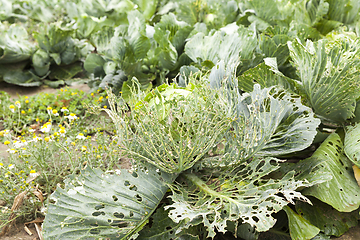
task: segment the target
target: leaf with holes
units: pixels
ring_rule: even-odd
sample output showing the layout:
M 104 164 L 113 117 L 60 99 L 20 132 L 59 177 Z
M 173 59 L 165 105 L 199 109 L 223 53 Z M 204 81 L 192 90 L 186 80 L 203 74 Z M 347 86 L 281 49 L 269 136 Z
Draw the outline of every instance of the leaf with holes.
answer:
M 346 128 L 346 132 L 344 142 L 344 151 L 346 155 L 356 166 L 360 167 L 360 154 L 359 150 L 360 144 L 360 124 L 358 123 L 353 126 L 349 126 Z
M 183 229 L 183 230 L 179 232 L 177 231 L 184 222 L 176 223 L 169 218 L 168 214 L 169 210 L 165 211 L 163 207 L 159 207 L 150 219 L 150 224 L 144 227 L 144 230 L 140 231 L 137 240 L 170 240 L 168 239 L 177 240 L 199 240 L 199 236 L 202 229 L 195 227 L 187 229 Z
M 305 92 L 308 100 L 315 113 L 327 120 L 340 123 L 354 116 L 356 100 L 360 95 L 359 87 L 360 83 L 357 78 L 359 74 L 358 65 L 359 67 L 359 61 L 358 57 L 360 49 L 360 41 L 350 43 L 344 42 L 334 42 L 328 43 L 330 51 L 326 47 L 326 41 L 322 40 L 315 42 L 307 41 L 305 46 L 298 40 L 288 43 L 293 64 L 297 69 Z
M 239 82 L 239 86 L 243 91 L 250 92 L 253 90 L 253 86 L 257 83 L 261 85 L 263 88 L 267 87 L 271 87 L 277 85 L 282 87 L 293 92 L 297 92 L 298 85 L 299 85 L 298 81 L 289 78 L 284 75 L 278 70 L 278 66 L 276 58 L 265 58 L 263 63 L 260 64 L 254 68 L 247 70 L 242 75 L 238 77 Z
M 141 230 L 164 196 L 168 188 L 167 183 L 171 183 L 174 176 L 161 172 L 150 166 L 147 168 L 138 168 L 131 173 L 124 169 L 120 170 L 116 170 L 112 173 L 105 173 L 100 170 L 88 167 L 78 175 L 73 175 L 66 180 L 64 189 L 58 187 L 56 191 L 51 195 L 51 199 L 56 202 L 49 205 L 44 224 L 44 237 L 47 239 L 81 239 L 96 238 L 119 239 L 127 239 L 134 234 Z
M 343 144 L 339 135 L 333 132 L 321 145 L 310 158 L 313 162 L 322 161 L 321 166 L 332 178 L 330 181 L 319 184 L 303 190 L 302 194 L 313 196 L 330 205 L 340 212 L 350 212 L 356 210 L 360 204 L 360 189 L 353 175 L 351 163 L 348 158 L 344 155 Z
M 261 232 L 269 230 L 276 222 L 272 215 L 280 210 L 290 202 L 294 204 L 295 199 L 305 201 L 309 200 L 300 193 L 295 190 L 301 187 L 307 187 L 314 184 L 304 180 L 298 181 L 294 179 L 294 171 L 290 171 L 282 179 L 269 179 L 263 178 L 278 169 L 280 160 L 273 158 L 253 158 L 252 160 L 242 164 L 235 168 L 231 167 L 227 170 L 214 170 L 207 174 L 204 172 L 191 172 L 182 173 L 177 180 L 177 185 L 171 187 L 173 194 L 171 197 L 174 203 L 165 207 L 166 209 L 170 209 L 169 216 L 175 222 L 179 222 L 185 220 L 184 228 L 201 223 L 204 224 L 208 232 L 208 237 L 214 237 L 216 231 L 221 232 L 226 232 L 227 221 L 247 223 L 255 227 L 255 230 Z
M 302 150 L 310 146 L 316 134 L 316 129 L 320 123 L 320 120 L 315 118 L 311 109 L 301 104 L 300 97 L 290 94 L 284 90 L 279 90 L 273 87 L 261 89 L 257 83 L 252 92 L 243 94 L 238 104 L 238 115 L 245 122 L 238 125 L 234 124 L 234 132 L 237 137 L 231 142 L 240 149 L 240 152 L 243 152 L 241 157 L 247 159 L 253 155 L 262 156 L 271 156 L 282 155 Z
M 162 86 L 154 90 L 153 94 L 149 94 L 152 98 L 148 103 L 145 96 L 138 99 L 137 104 L 130 113 L 125 114 L 126 110 L 115 112 L 115 104 L 110 96 L 109 99 L 111 110 L 105 110 L 113 119 L 118 128 L 118 134 L 122 139 L 123 148 L 125 153 L 131 158 L 137 161 L 145 161 L 168 173 L 179 173 L 190 168 L 196 163 L 222 139 L 223 134 L 230 128 L 230 124 L 234 117 L 233 112 L 229 111 L 226 99 L 219 97 L 217 91 L 214 91 L 206 86 L 202 86 L 190 92 L 184 89 L 170 89 L 173 87 L 168 86 L 168 91 L 159 91 Z M 123 106 L 126 108 L 126 102 Z

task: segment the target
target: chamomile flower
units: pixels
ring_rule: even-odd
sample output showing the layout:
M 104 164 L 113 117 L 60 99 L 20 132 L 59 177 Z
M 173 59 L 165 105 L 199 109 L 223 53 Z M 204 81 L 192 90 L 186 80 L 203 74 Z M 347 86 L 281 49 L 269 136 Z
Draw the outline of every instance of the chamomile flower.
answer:
M 33 139 L 32 141 L 37 142 L 42 139 L 40 138 L 35 135 L 34 134 Z
M 52 124 L 51 126 L 51 122 L 47 122 L 41 127 L 40 131 L 44 133 L 46 133 L 50 132 Z
M 81 151 L 86 151 L 87 150 L 87 146 L 82 146 Z
M 86 138 L 83 133 L 79 133 L 76 137 L 76 139 L 78 139 L 82 140 L 86 139 Z
M 59 114 L 57 110 L 55 109 L 53 109 L 52 112 L 54 116 L 59 116 Z
M 6 150 L 8 152 L 12 154 L 16 153 L 16 151 L 14 148 Z M 9 164 L 9 168 L 10 170 L 10 166 Z
M 13 142 L 14 147 L 16 148 L 20 148 L 24 145 L 23 142 L 16 140 Z
M 71 121 L 72 121 L 78 118 L 74 113 L 70 113 L 70 115 L 69 116 L 65 116 L 65 118 L 68 118 L 70 122 Z
M 15 111 L 15 106 L 14 105 L 10 105 L 9 107 L 10 111 L 14 113 Z
M 29 176 L 31 178 L 37 177 L 39 175 L 38 172 L 37 174 L 35 170 L 31 170 Z
M 21 105 L 19 101 L 16 101 L 15 103 L 15 107 L 16 106 L 19 108 L 21 108 Z
M 66 107 L 62 107 L 60 111 L 63 112 L 69 112 L 69 111 Z
M 15 165 L 13 164 L 9 164 L 8 167 L 10 170 L 15 168 Z
M 60 136 L 63 137 L 65 136 L 66 131 L 65 127 L 60 127 L 59 133 L 60 131 Z

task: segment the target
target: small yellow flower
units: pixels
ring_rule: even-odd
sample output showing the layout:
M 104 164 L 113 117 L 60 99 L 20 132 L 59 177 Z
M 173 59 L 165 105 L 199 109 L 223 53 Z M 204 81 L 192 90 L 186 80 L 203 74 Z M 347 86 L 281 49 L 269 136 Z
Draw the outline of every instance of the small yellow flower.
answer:
M 86 146 L 82 146 L 81 150 L 84 151 L 88 150 L 87 149 L 87 147 Z
M 94 93 L 91 93 L 92 98 L 94 95 Z
M 48 110 L 52 110 L 52 107 L 48 106 L 47 109 Z
M 101 97 L 103 96 L 99 97 L 98 101 L 102 101 L 103 97 Z
M 6 145 L 10 144 L 10 141 L 6 141 L 5 140 L 4 145 Z
M 105 109 L 108 107 L 105 105 L 102 107 Z
M 49 142 L 50 141 L 50 137 L 46 137 L 43 139 L 47 142 Z
M 25 99 L 28 99 L 28 96 L 25 96 Z
M 71 143 L 74 147 L 76 145 L 75 142 L 71 142 Z
M 26 100 L 25 103 L 29 103 L 29 100 Z
M 26 113 L 23 109 L 21 112 L 21 114 L 25 114 Z

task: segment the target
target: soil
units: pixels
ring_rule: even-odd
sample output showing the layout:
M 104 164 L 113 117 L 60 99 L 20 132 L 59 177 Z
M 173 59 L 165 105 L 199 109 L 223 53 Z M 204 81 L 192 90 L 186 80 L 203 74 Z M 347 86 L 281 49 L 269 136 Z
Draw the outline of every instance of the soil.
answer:
M 43 86 L 39 87 L 29 88 L 16 86 L 4 83 L 5 82 L 0 82 L 0 91 L 4 91 L 10 94 L 11 98 L 16 99 L 18 95 L 23 95 L 30 96 L 35 95 L 40 92 L 55 93 L 58 91 L 55 89 Z M 0 240 L 35 240 L 39 239 L 35 229 L 34 224 L 28 225 L 29 230 L 34 234 L 30 235 L 24 230 L 24 223 L 17 223 L 12 227 L 10 231 L 6 236 L 0 237 Z M 360 223 L 358 225 L 352 228 L 346 233 L 339 238 L 333 237 L 330 239 L 343 240 L 360 240 Z M 6 151 L 7 147 L 4 144 L 0 143 L 0 160 L 2 157 L 6 158 L 8 153 Z M 74 85 L 69 87 L 74 88 L 81 90 L 85 92 L 89 91 L 89 87 L 85 84 Z M 1 122 L 0 124 L 0 130 L 2 130 Z
M 0 237 L 0 240 L 37 240 L 41 238 L 39 238 L 34 225 L 32 224 L 28 225 L 28 228 L 32 234 L 33 235 L 30 235 L 25 231 L 23 222 L 15 225 L 10 229 L 10 231 L 6 236 Z

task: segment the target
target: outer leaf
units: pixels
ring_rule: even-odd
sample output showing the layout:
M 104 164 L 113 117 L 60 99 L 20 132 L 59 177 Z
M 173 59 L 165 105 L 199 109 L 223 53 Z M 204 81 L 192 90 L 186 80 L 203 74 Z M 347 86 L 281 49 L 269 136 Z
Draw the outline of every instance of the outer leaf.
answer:
M 49 76 L 52 79 L 58 79 L 65 80 L 73 78 L 75 75 L 83 71 L 83 69 L 80 63 L 78 62 L 77 62 L 70 65 L 62 66 L 55 66 L 51 68 L 51 72 Z
M 92 53 L 86 57 L 86 59 L 84 63 L 84 68 L 87 72 L 94 73 L 95 77 L 102 76 L 106 75 L 103 69 L 105 62 L 104 58 L 102 56 Z
M 169 14 L 162 16 L 161 21 L 155 25 L 155 31 L 160 31 L 165 33 L 167 30 L 170 32 L 169 37 L 169 39 L 174 47 L 176 48 L 178 54 L 182 54 L 186 40 L 189 35 L 189 34 L 193 29 L 193 27 L 190 27 L 186 22 L 180 21 L 177 20 L 174 14 L 170 13 Z
M 156 8 L 158 4 L 158 0 L 136 0 L 137 4 L 139 4 L 140 8 L 143 12 L 143 14 L 146 20 L 150 20 L 153 16 L 155 14 Z
M 275 90 L 271 88 L 260 89 L 260 85 L 255 85 L 254 90 L 250 93 L 246 93 L 242 95 L 239 104 L 239 117 L 244 118 L 244 126 L 235 126 L 237 135 L 236 142 L 237 146 L 244 149 L 244 156 L 249 157 L 253 155 L 270 156 L 287 154 L 305 149 L 311 144 L 316 134 L 316 129 L 320 122 L 320 120 L 313 117 L 312 110 L 302 105 L 298 97 L 289 94 L 283 90 Z
M 32 63 L 35 71 L 37 75 L 42 76 L 43 76 L 47 74 L 50 68 L 50 59 L 49 54 L 45 51 L 41 49 L 39 49 L 33 54 L 32 59 Z
M 309 102 L 315 113 L 326 119 L 340 123 L 353 116 L 355 108 L 356 100 L 360 95 L 359 87 L 360 83 L 357 79 L 359 72 L 356 67 L 359 65 L 358 55 L 360 47 L 358 42 L 354 43 L 352 48 L 347 45 L 337 44 L 331 46 L 331 50 L 327 53 L 325 47 L 325 41 L 321 40 L 315 43 L 308 40 L 305 47 L 298 41 L 289 42 L 290 54 L 294 64 L 297 68 L 305 91 Z
M 0 38 L 0 63 L 14 63 L 29 59 L 34 51 L 34 47 L 28 40 L 28 34 L 26 30 L 21 26 L 11 25 L 7 31 L 3 32 Z
M 151 226 L 147 225 L 143 230 L 139 232 L 138 240 L 167 240 L 171 239 L 176 240 L 199 240 L 199 231 L 195 228 L 192 232 L 188 229 L 185 229 L 181 232 L 177 232 L 178 228 L 183 223 L 176 223 L 171 220 L 168 215 L 168 211 L 164 211 L 163 207 L 159 207 L 150 219 L 152 223 Z
M 251 59 L 254 57 L 252 55 L 257 43 L 256 34 L 250 30 L 243 27 L 240 27 L 236 32 L 227 34 L 221 31 L 216 32 L 210 36 L 206 36 L 201 32 L 192 37 L 189 42 L 185 46 L 185 53 L 196 63 L 200 64 L 207 60 L 211 61 L 214 66 L 218 61 L 223 60 L 226 65 L 233 62 L 237 62 L 239 57 L 242 59 Z
M 12 84 L 26 87 L 30 87 L 41 86 L 42 84 L 42 82 L 40 78 L 31 72 L 29 71 L 25 72 L 19 71 L 9 71 L 4 74 L 3 79 L 6 82 Z
M 56 203 L 49 205 L 44 224 L 44 238 L 49 239 L 82 239 L 97 238 L 120 239 L 127 239 L 134 234 L 139 231 L 148 220 L 165 194 L 168 188 L 166 182 L 172 182 L 172 176 L 162 172 L 158 172 L 150 166 L 146 169 L 139 169 L 131 173 L 126 170 L 116 170 L 115 173 L 104 173 L 100 170 L 88 167 L 78 175 L 66 180 L 64 189 L 58 187 L 51 197 Z
M 351 162 L 344 156 L 343 147 L 339 134 L 333 133 L 326 139 L 311 157 L 312 161 L 320 161 L 327 160 L 322 163 L 322 167 L 329 172 L 328 174 L 332 176 L 331 180 L 303 190 L 303 194 L 313 196 L 330 205 L 340 212 L 350 212 L 356 210 L 360 204 L 360 189 L 353 175 L 351 167 Z
M 301 240 L 306 240 L 311 239 L 317 235 L 320 231 L 321 230 L 314 226 L 312 224 L 301 216 L 294 212 L 290 207 L 286 206 L 285 206 L 283 210 L 285 211 L 288 217 L 290 234 L 292 239 Z
M 276 58 L 265 58 L 263 63 L 262 63 L 257 66 L 246 71 L 240 76 L 238 78 L 239 82 L 239 86 L 242 90 L 247 92 L 251 92 L 255 83 L 259 83 L 263 88 L 270 87 L 275 86 L 273 85 L 278 85 L 284 88 L 293 92 L 297 92 L 297 87 L 299 84 L 297 81 L 289 78 L 284 75 L 278 70 L 277 65 Z
M 298 96 L 291 95 L 284 90 L 278 90 L 274 88 L 269 88 L 261 89 L 257 83 L 251 93 L 244 93 L 241 97 L 237 89 L 237 82 L 234 78 L 230 66 L 226 69 L 223 62 L 219 62 L 212 70 L 209 77 L 210 86 L 217 88 L 223 85 L 219 91 L 228 98 L 229 104 L 236 113 L 239 121 L 234 122 L 232 126 L 233 130 L 231 134 L 226 135 L 228 139 L 228 151 L 237 154 L 237 158 L 230 158 L 219 161 L 219 157 L 209 158 L 201 163 L 209 167 L 218 167 L 219 164 L 225 166 L 231 164 L 235 164 L 238 162 L 228 162 L 229 159 L 240 161 L 248 159 L 254 155 L 261 156 L 267 156 L 282 155 L 302 150 L 309 146 L 312 142 L 316 134 L 316 129 L 320 122 L 320 120 L 313 117 L 313 114 L 309 108 L 302 105 Z
M 346 155 L 356 166 L 360 167 L 360 154 L 359 150 L 360 144 L 360 124 L 358 123 L 353 126 L 349 126 L 346 128 L 346 132 L 344 142 L 344 151 Z
M 269 230 L 275 223 L 276 220 L 272 217 L 272 214 L 278 212 L 286 205 L 296 199 L 307 201 L 309 200 L 296 191 L 297 187 L 313 185 L 306 181 L 298 181 L 294 180 L 294 172 L 292 171 L 282 178 L 278 180 L 268 179 L 263 178 L 280 167 L 277 163 L 281 160 L 271 158 L 254 158 L 251 161 L 244 163 L 236 168 L 231 167 L 228 171 L 212 172 L 210 177 L 202 173 L 185 173 L 180 175 L 179 184 L 173 191 L 172 199 L 175 203 L 165 208 L 170 208 L 170 218 L 175 222 L 186 220 L 185 228 L 202 222 L 208 230 L 208 237 L 215 237 L 215 229 L 220 232 L 224 232 L 228 221 L 247 223 L 255 227 L 256 231 L 260 232 Z
M 339 212 L 330 206 L 314 198 L 310 198 L 313 204 L 312 206 L 308 204 L 300 202 L 296 202 L 296 211 L 305 219 L 318 228 L 327 235 L 334 235 L 338 237 L 340 236 L 349 230 L 349 228 L 356 226 L 358 224 L 359 214 L 359 209 L 349 213 L 343 213 Z

